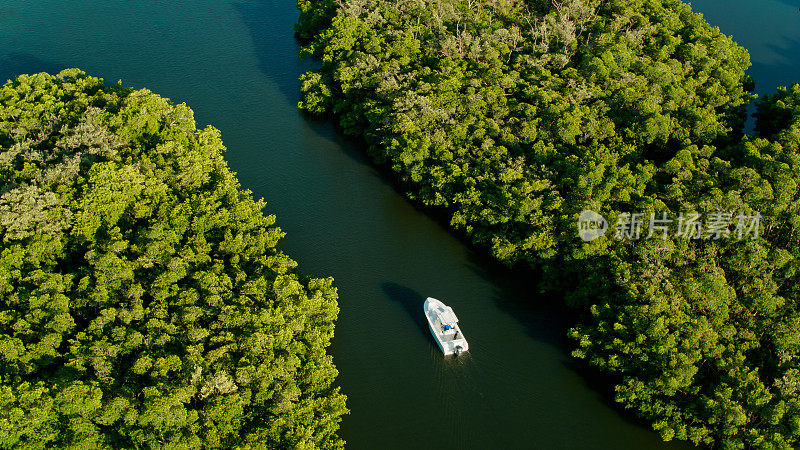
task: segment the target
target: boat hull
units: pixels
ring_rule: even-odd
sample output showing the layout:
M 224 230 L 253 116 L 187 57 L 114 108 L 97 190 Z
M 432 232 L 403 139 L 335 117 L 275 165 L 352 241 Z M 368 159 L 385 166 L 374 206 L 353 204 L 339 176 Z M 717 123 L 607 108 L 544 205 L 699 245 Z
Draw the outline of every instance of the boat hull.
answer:
M 429 297 L 424 304 L 424 312 L 432 335 L 441 351 L 446 355 L 456 354 L 469 350 L 468 344 L 462 333 L 460 328 L 457 323 L 450 324 L 450 332 L 440 332 L 438 328 L 442 325 L 437 322 L 437 317 L 434 311 L 437 308 L 448 308 L 443 303 L 436 299 Z
M 428 320 L 429 329 L 431 332 L 437 345 L 440 349 L 445 355 L 450 354 L 445 349 L 442 344 L 442 343 L 438 338 L 437 334 L 433 327 L 430 320 Z

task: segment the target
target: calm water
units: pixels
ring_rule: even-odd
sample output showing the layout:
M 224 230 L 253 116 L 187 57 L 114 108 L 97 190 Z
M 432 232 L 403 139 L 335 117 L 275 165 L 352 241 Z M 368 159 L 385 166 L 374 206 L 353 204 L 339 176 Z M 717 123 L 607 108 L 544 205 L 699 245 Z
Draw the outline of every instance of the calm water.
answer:
M 758 94 L 773 93 L 779 85 L 787 86 L 800 81 L 800 14 L 800 0 L 695 0 L 689 2 L 696 11 L 702 12 L 707 20 L 748 50 L 751 57 L 752 67 L 749 72 L 756 82 L 756 90 Z
M 627 449 L 682 447 L 661 442 L 653 431 L 616 409 L 607 384 L 596 382 L 568 357 L 564 325 L 549 305 L 558 300 L 538 296 L 530 283 L 493 266 L 403 199 L 362 157 L 359 146 L 339 136 L 329 124 L 311 121 L 297 113 L 297 77 L 310 63 L 299 60 L 291 29 L 297 15 L 293 0 L 215 1 L 80 1 L 0 1 L 0 79 L 16 74 L 76 67 L 112 82 L 147 88 L 192 107 L 201 126 L 210 123 L 222 130 L 228 161 L 245 187 L 268 200 L 268 212 L 278 214 L 278 224 L 289 234 L 283 246 L 307 274 L 335 276 L 339 290 L 341 311 L 333 352 L 351 414 L 344 419 L 341 433 L 351 448 L 604 448 Z M 795 2 L 697 1 L 696 5 L 724 30 L 751 48 L 759 89 L 800 78 L 795 62 L 800 51 L 799 14 Z M 470 355 L 444 359 L 426 329 L 421 309 L 424 297 L 431 295 L 444 300 L 455 308 L 470 343 Z

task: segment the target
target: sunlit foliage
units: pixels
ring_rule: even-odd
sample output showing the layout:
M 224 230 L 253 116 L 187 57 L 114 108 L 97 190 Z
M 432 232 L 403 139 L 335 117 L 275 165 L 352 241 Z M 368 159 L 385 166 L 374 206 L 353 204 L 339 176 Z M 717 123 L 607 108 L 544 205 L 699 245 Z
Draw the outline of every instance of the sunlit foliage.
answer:
M 72 69 L 56 75 L 23 75 L 0 88 L 0 400 L 0 448 L 305 448 L 342 446 L 335 432 L 344 409 L 344 398 L 332 384 L 337 373 L 327 352 L 338 310 L 332 279 L 307 278 L 296 273 L 296 263 L 274 247 L 284 234 L 261 211 L 265 204 L 241 188 L 225 163 L 219 131 L 210 126 L 198 131 L 191 110 L 184 104 L 176 105 L 148 91 L 104 85 L 102 81 Z
M 451 224 L 506 264 L 526 264 L 544 273 L 545 288 L 590 311 L 570 333 L 577 343 L 574 355 L 618 376 L 617 400 L 651 422 L 663 438 L 730 447 L 800 447 L 798 271 L 800 87 L 768 97 L 760 103 L 758 136 L 743 138 L 744 108 L 753 100 L 748 53 L 678 0 L 414 0 L 397 2 L 302 0 L 298 35 L 306 41 L 302 52 L 319 60 L 320 67 L 303 75 L 301 108 L 310 113 L 334 115 L 345 132 L 364 137 L 376 162 L 394 169 L 411 199 L 448 211 Z M 732 216 L 761 214 L 765 219 L 758 239 L 645 239 L 616 241 L 609 235 L 587 244 L 579 239 L 576 226 L 579 213 L 588 208 L 612 219 L 622 213 L 663 214 L 731 212 Z

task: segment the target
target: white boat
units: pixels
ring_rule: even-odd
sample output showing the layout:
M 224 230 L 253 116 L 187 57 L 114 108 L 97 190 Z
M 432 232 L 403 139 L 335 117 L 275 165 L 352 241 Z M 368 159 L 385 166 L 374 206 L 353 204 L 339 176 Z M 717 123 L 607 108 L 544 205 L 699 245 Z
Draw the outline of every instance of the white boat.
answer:
M 458 325 L 458 319 L 451 308 L 435 298 L 428 297 L 424 304 L 424 310 L 430 329 L 440 348 L 445 355 L 458 354 L 461 352 L 468 351 L 468 344 Z

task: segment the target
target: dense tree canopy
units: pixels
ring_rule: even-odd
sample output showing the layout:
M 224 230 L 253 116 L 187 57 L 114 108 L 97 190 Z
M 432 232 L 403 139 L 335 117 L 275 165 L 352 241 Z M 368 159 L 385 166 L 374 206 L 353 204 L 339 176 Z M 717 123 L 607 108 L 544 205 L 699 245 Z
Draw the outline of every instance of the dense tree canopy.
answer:
M 342 446 L 335 432 L 344 409 L 344 398 L 332 384 L 337 372 L 327 351 L 338 310 L 332 279 L 307 278 L 296 273 L 296 263 L 274 247 L 284 234 L 261 211 L 265 204 L 241 188 L 224 161 L 219 133 L 215 128 L 196 129 L 192 111 L 185 105 L 174 105 L 149 91 L 104 85 L 102 81 L 72 69 L 56 75 L 23 75 L 0 88 L 0 406 L 0 447 L 5 448 L 305 448 Z
M 299 36 L 307 41 L 303 52 L 319 59 L 322 66 L 303 75 L 301 108 L 315 114 L 333 114 L 346 132 L 364 136 L 375 161 L 393 168 L 414 200 L 448 210 L 453 224 L 507 265 L 525 263 L 545 273 L 546 287 L 563 294 L 571 305 L 585 306 L 592 312 L 569 333 L 576 341 L 575 355 L 606 371 L 618 374 L 617 400 L 651 422 L 664 438 L 729 447 L 800 447 L 800 314 L 798 288 L 800 210 L 800 86 L 768 96 L 759 103 L 758 135 L 743 137 L 744 108 L 753 100 L 748 53 L 678 0 L 414 0 L 395 2 L 368 0 L 300 0 Z M 579 238 L 576 225 L 581 210 L 601 212 L 611 223 L 607 235 L 588 243 Z M 640 239 L 615 239 L 617 220 L 641 212 L 645 229 Z M 697 213 L 704 221 L 696 236 L 679 237 L 675 219 Z M 648 238 L 647 226 L 656 216 L 674 219 L 662 235 Z M 762 216 L 760 233 L 740 234 L 744 220 Z M 725 226 L 711 228 L 714 217 Z
M 300 36 L 316 36 L 304 49 L 322 60 L 322 68 L 303 75 L 303 108 L 314 113 L 335 112 L 346 132 L 365 135 L 379 161 L 387 161 L 412 187 L 410 195 L 424 203 L 452 208 L 452 225 L 465 230 L 476 242 L 490 246 L 494 255 L 505 262 L 548 259 L 555 255 L 561 225 L 572 231 L 575 223 L 562 224 L 557 218 L 581 211 L 587 198 L 597 203 L 624 201 L 641 193 L 654 174 L 652 165 L 643 161 L 667 161 L 681 146 L 710 144 L 738 127 L 750 95 L 742 89 L 749 60 L 747 53 L 679 1 L 584 1 L 548 2 L 439 0 L 399 2 L 347 0 L 324 30 L 310 29 L 329 8 L 328 2 L 301 2 Z

